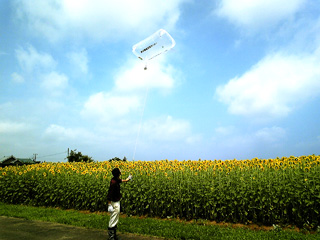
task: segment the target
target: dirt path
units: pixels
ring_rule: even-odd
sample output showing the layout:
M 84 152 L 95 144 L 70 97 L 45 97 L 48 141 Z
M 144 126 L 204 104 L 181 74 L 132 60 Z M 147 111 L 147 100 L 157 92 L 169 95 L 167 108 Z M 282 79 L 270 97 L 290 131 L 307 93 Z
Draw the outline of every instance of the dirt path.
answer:
M 44 240 L 42 239 L 51 240 L 93 240 L 91 239 L 100 240 L 108 240 L 108 234 L 107 230 L 101 230 L 91 229 L 80 227 L 76 227 L 62 224 L 47 222 L 26 220 L 21 218 L 16 218 L 0 216 L 0 240 Z M 141 236 L 132 234 L 128 234 L 118 233 L 122 240 L 165 240 L 161 238 L 147 236 Z

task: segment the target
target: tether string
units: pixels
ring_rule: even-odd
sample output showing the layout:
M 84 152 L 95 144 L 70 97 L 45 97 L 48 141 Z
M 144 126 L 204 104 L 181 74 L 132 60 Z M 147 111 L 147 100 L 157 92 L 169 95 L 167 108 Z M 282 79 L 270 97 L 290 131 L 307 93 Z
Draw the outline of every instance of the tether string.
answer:
M 133 156 L 133 160 L 135 160 L 135 156 L 138 142 L 141 129 L 142 126 L 142 122 L 144 114 L 146 104 L 149 90 L 149 86 L 147 85 L 145 96 L 144 103 L 141 115 L 138 131 L 135 144 Z

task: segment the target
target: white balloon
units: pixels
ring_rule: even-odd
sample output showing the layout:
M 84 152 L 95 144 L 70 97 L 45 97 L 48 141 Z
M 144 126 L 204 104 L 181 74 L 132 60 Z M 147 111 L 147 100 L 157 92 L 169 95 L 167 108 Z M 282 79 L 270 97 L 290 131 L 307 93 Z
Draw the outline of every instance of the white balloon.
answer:
M 131 48 L 133 52 L 139 59 L 148 61 L 168 51 L 175 46 L 175 41 L 168 32 L 162 29 L 161 29 L 156 32 L 150 36 L 136 44 Z

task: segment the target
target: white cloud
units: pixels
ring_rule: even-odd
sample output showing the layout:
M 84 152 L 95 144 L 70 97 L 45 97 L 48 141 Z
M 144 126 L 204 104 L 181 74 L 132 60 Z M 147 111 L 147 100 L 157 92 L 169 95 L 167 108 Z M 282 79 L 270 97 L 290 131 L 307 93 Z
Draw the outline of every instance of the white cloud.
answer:
M 63 74 L 60 74 L 56 72 L 50 72 L 50 73 L 43 75 L 41 86 L 47 93 L 53 96 L 60 96 L 67 87 L 68 85 L 68 77 Z
M 87 51 L 84 49 L 79 50 L 81 51 L 76 52 L 72 52 L 68 54 L 67 55 L 69 59 L 69 60 L 74 67 L 76 69 L 82 74 L 88 74 L 88 60 Z
M 144 70 L 144 66 L 139 62 L 134 64 L 131 68 L 121 71 L 121 73 L 115 77 L 115 90 L 120 91 L 126 92 L 138 90 L 144 90 L 147 88 L 151 89 L 153 88 L 165 90 L 169 90 L 173 88 L 177 80 L 177 76 L 176 71 L 172 66 L 166 66 L 162 63 L 158 61 L 154 60 L 148 65 L 148 70 Z
M 116 39 L 133 33 L 137 34 L 135 30 L 139 29 L 139 34 L 144 34 L 162 26 L 169 30 L 173 28 L 180 15 L 179 5 L 189 0 L 158 0 L 154 1 L 142 0 L 135 1 L 121 0 L 116 1 L 94 0 L 51 0 L 45 1 L 39 0 L 35 1 L 23 0 L 16 0 L 14 7 L 16 10 L 16 16 L 33 30 L 37 33 L 46 36 L 49 40 L 54 42 L 67 36 L 84 36 L 95 39 L 100 40 Z
M 220 101 L 228 105 L 229 112 L 233 114 L 242 115 L 258 118 L 272 117 L 280 117 L 287 116 L 294 108 L 296 104 L 303 103 L 313 96 L 320 94 L 320 60 L 317 55 L 289 55 L 279 53 L 269 55 L 256 64 L 247 72 L 240 77 L 236 77 L 223 86 L 219 86 L 216 90 L 216 95 Z
M 274 126 L 270 128 L 264 128 L 259 130 L 255 133 L 256 139 L 257 137 L 260 141 L 261 140 L 268 142 L 275 142 L 279 141 L 285 137 L 286 133 L 286 132 L 283 128 Z
M 213 138 L 211 144 L 211 149 L 215 149 L 216 153 L 221 155 L 225 158 L 234 158 L 236 155 L 238 158 L 259 157 L 276 157 L 277 152 L 283 152 L 283 147 L 286 141 L 286 130 L 278 126 L 266 127 L 260 129 L 254 130 L 249 130 L 242 131 L 242 129 L 231 126 L 225 127 L 220 127 Z M 228 134 L 225 134 L 224 129 L 228 129 Z M 223 131 L 219 132 L 221 128 Z
M 24 76 L 22 76 L 19 74 L 15 72 L 11 74 L 12 81 L 16 83 L 24 83 L 25 81 L 23 77 Z
M 149 139 L 157 141 L 175 141 L 179 140 L 191 142 L 194 141 L 190 138 L 191 132 L 191 127 L 190 123 L 186 120 L 180 119 L 175 119 L 170 116 L 166 116 L 168 117 L 163 117 L 155 119 L 152 119 L 143 124 L 143 129 L 142 127 L 143 132 L 147 137 Z
M 260 28 L 265 28 L 276 24 L 283 20 L 286 20 L 291 17 L 300 10 L 302 6 L 306 3 L 306 0 L 291 0 L 284 3 L 278 0 L 220 0 L 219 8 L 215 11 L 218 15 L 227 19 L 232 23 L 239 26 L 251 29 L 257 30 Z
M 23 70 L 29 73 L 30 73 L 36 70 L 45 70 L 52 69 L 56 66 L 56 62 L 52 57 L 52 56 L 46 53 L 39 53 L 32 45 L 28 46 L 27 50 L 20 48 L 15 51 L 16 52 L 16 56 L 18 60 L 19 64 L 22 69 Z
M 223 127 L 217 127 L 215 130 L 215 131 L 217 134 L 225 136 L 230 135 L 233 133 L 234 133 L 235 129 L 235 127 L 233 126 L 227 126 Z
M 2 121 L 1 123 L 0 121 L 0 133 L 3 134 L 17 133 L 24 132 L 30 129 L 30 127 L 29 125 L 25 123 L 17 122 Z
M 89 97 L 84 106 L 83 110 L 81 111 L 81 115 L 85 117 L 94 119 L 99 122 L 102 122 L 122 116 L 123 116 L 129 113 L 133 110 L 136 110 L 140 105 L 140 99 L 136 96 L 133 95 L 131 96 L 126 95 L 126 96 L 115 95 L 111 93 L 100 92 Z
M 47 138 L 51 138 L 55 140 L 56 141 L 64 141 L 68 142 L 71 140 L 81 142 L 89 142 L 96 138 L 96 136 L 91 132 L 85 129 L 81 128 L 67 128 L 63 126 L 55 124 L 52 124 L 46 128 L 44 132 L 44 137 Z
M 81 114 L 84 116 L 90 116 L 98 121 L 106 121 L 118 117 L 123 117 L 130 113 L 137 115 L 139 115 L 145 99 L 145 94 L 140 93 L 146 91 L 146 89 L 155 89 L 166 92 L 172 89 L 175 85 L 179 77 L 176 70 L 170 66 L 166 66 L 160 61 L 152 61 L 148 70 L 144 70 L 144 65 L 138 61 L 132 62 L 128 61 L 129 68 L 119 69 L 118 74 L 114 77 L 115 81 L 115 86 L 110 92 L 101 92 L 91 95 L 85 103 Z

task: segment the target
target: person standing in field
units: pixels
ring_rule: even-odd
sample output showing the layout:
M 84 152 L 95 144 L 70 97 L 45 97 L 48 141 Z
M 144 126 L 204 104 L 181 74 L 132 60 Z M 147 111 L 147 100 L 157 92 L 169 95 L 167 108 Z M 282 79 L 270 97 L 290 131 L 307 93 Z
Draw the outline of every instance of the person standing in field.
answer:
M 119 221 L 120 209 L 120 201 L 122 197 L 122 195 L 120 191 L 120 184 L 123 182 L 127 182 L 131 180 L 133 175 L 129 174 L 129 177 L 125 180 L 120 179 L 121 171 L 119 168 L 114 168 L 112 171 L 113 178 L 111 179 L 109 188 L 107 196 L 108 204 L 108 212 L 111 212 L 108 229 L 109 236 L 109 240 L 117 240 L 119 239 L 116 234 L 117 225 Z

